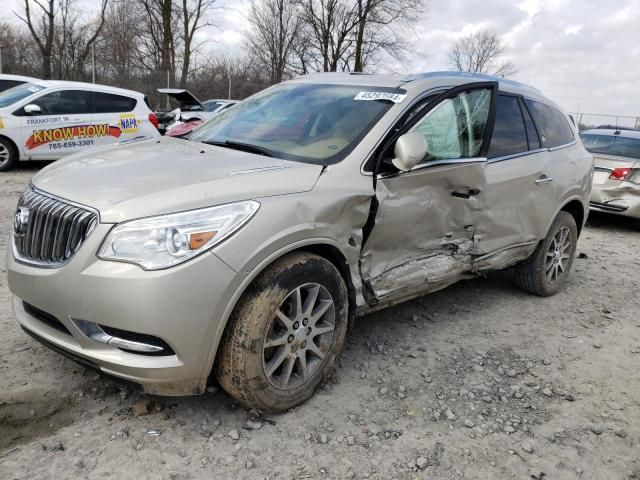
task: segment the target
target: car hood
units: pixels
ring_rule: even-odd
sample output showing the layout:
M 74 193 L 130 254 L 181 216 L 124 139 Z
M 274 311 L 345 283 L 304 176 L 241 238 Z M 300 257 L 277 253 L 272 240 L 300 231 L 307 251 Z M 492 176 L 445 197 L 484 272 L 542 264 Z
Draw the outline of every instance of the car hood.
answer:
M 90 152 L 73 155 L 50 165 L 37 174 L 31 181 L 35 187 L 56 196 L 97 209 L 102 223 L 115 223 L 130 219 L 205 207 L 236 201 L 308 191 L 312 189 L 322 171 L 323 166 L 277 159 L 255 154 L 178 139 L 162 138 L 97 149 Z

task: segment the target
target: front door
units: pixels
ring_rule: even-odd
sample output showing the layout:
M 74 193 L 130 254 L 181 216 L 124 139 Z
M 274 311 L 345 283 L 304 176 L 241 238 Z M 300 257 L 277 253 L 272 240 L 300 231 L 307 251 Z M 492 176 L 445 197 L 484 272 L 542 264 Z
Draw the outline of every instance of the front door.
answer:
M 91 92 L 80 90 L 59 90 L 42 95 L 28 103 L 40 107 L 40 112 L 20 116 L 23 139 L 23 149 L 25 157 L 37 159 L 57 159 L 83 150 L 92 145 L 93 129 L 91 125 L 92 105 Z
M 389 300 L 444 287 L 471 269 L 476 237 L 483 234 L 483 226 L 490 223 L 482 219 L 486 216 L 485 175 L 488 141 L 492 133 L 497 82 L 481 82 L 456 87 L 433 99 L 425 106 L 417 104 L 415 117 L 400 128 L 395 137 L 413 130 L 423 133 L 428 145 L 428 153 L 419 165 L 407 172 L 399 172 L 391 166 L 394 138 L 390 139 L 388 151 L 381 150 L 375 173 L 376 196 L 361 255 L 361 273 L 369 303 Z

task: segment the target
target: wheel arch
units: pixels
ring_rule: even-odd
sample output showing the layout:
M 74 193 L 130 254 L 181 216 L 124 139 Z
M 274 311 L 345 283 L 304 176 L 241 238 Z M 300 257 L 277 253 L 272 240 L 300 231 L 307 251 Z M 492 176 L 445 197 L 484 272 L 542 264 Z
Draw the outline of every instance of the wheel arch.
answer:
M 348 291 L 349 313 L 349 328 L 354 324 L 356 315 L 356 293 L 347 258 L 334 240 L 326 238 L 318 238 L 295 243 L 287 246 L 262 260 L 247 276 L 235 293 L 225 309 L 224 314 L 216 330 L 205 369 L 205 381 L 209 378 L 213 370 L 215 359 L 220 346 L 220 342 L 228 325 L 231 315 L 246 291 L 261 274 L 277 261 L 286 256 L 298 252 L 306 252 L 318 255 L 334 265 L 344 280 Z M 206 386 L 203 381 L 202 386 Z
M 18 158 L 18 161 L 20 158 L 20 151 L 16 143 L 9 137 L 5 135 L 0 134 L 0 138 L 8 142 L 13 149 Z
M 587 215 L 583 202 L 578 199 L 572 199 L 566 203 L 561 207 L 560 211 L 564 211 L 572 215 L 576 223 L 579 237 Z

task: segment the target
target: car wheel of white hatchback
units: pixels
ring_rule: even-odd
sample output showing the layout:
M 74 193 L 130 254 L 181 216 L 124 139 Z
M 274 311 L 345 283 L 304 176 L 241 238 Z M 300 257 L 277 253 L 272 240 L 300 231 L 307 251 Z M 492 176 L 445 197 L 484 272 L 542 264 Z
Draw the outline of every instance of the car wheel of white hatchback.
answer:
M 278 260 L 257 278 L 242 297 L 232 315 L 218 350 L 215 368 L 216 377 L 223 388 L 248 407 L 264 411 L 283 411 L 301 403 L 310 397 L 332 367 L 344 341 L 348 320 L 348 299 L 347 290 L 341 275 L 333 264 L 321 257 L 306 253 L 295 253 Z
M 0 137 L 0 172 L 5 171 L 11 170 L 15 165 L 18 159 L 18 155 L 15 148 L 9 141 L 4 138 Z

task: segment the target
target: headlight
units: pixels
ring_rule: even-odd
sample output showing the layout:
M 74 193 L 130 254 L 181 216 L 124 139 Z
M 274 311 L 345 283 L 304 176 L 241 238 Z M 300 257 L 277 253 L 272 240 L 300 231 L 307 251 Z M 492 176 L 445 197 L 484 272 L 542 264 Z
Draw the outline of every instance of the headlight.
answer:
M 131 221 L 120 224 L 112 229 L 99 250 L 98 257 L 105 260 L 113 260 L 134 263 L 148 270 L 162 269 L 184 262 L 209 249 L 223 240 L 243 226 L 255 213 L 260 204 L 252 200 L 213 207 Z

